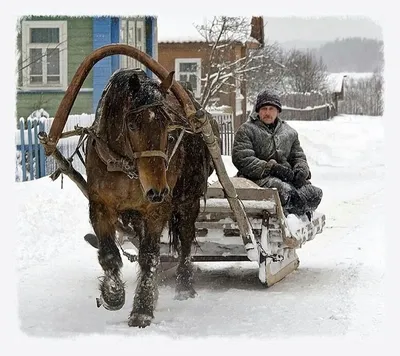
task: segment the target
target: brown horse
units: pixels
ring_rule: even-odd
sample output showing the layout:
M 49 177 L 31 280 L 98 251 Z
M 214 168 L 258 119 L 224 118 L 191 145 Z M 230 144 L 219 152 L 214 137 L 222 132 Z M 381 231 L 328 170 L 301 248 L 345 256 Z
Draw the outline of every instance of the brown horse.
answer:
M 86 167 L 90 220 L 98 240 L 98 260 L 104 272 L 100 285 L 101 301 L 105 308 L 111 310 L 121 309 L 125 302 L 124 283 L 121 278 L 122 259 L 115 241 L 117 224 L 121 220 L 132 225 L 140 242 L 138 257 L 141 272 L 138 281 L 131 313 L 128 322 L 129 326 L 145 327 L 151 324 L 158 295 L 157 274 L 160 252 L 160 238 L 164 227 L 168 225 L 180 255 L 176 279 L 176 299 L 185 299 L 194 297 L 196 293 L 193 287 L 193 273 L 190 253 L 195 234 L 195 222 L 199 213 L 200 199 L 206 191 L 207 179 L 212 172 L 212 161 L 206 145 L 201 135 L 190 131 L 184 112 L 178 101 L 168 90 L 172 83 L 173 71 L 161 84 L 149 78 L 143 71 L 128 69 L 115 72 L 104 90 L 98 106 L 92 132 L 89 136 L 86 157 Z M 212 120 L 213 132 L 219 137 L 217 124 Z

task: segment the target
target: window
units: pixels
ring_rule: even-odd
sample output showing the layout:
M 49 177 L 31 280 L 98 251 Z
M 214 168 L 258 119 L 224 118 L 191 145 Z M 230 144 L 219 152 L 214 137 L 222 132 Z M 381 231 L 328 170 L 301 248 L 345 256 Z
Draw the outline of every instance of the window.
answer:
M 144 20 L 140 19 L 122 19 L 120 23 L 120 43 L 128 44 L 144 52 L 146 51 L 145 30 L 145 24 Z M 140 68 L 145 71 L 146 67 L 138 61 L 133 58 L 124 55 L 120 55 L 120 68 Z
M 176 58 L 175 61 L 175 79 L 178 81 L 185 81 L 190 83 L 194 94 L 195 98 L 200 98 L 201 92 L 201 58 Z
M 59 88 L 66 89 L 67 85 L 67 21 L 23 21 L 22 26 L 22 81 L 24 89 L 47 89 Z

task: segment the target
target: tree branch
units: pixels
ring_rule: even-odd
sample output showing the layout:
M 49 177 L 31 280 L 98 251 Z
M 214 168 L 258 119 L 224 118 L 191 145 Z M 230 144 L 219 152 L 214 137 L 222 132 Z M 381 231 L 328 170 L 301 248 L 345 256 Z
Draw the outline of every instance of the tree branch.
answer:
M 18 69 L 18 72 L 22 72 L 25 68 L 27 68 L 33 64 L 38 62 L 46 56 L 49 56 L 46 54 L 39 57 L 33 61 L 32 61 Z M 62 44 L 67 41 L 62 41 L 64 42 L 61 42 L 55 47 L 53 49 L 50 53 L 50 55 Z M 26 59 L 20 63 L 22 64 L 30 59 L 29 55 Z M 49 47 L 45 48 L 48 49 Z M 62 52 L 63 50 L 59 51 Z

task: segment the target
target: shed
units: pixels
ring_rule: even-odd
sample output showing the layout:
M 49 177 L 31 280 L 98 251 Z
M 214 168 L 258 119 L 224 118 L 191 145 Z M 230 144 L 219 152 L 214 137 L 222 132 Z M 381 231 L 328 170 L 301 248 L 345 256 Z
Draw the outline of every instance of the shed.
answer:
M 335 109 L 337 113 L 338 106 L 338 102 L 344 100 L 345 82 L 346 77 L 347 79 L 347 74 L 341 73 L 332 73 L 327 75 L 327 89 L 331 96 L 334 103 Z

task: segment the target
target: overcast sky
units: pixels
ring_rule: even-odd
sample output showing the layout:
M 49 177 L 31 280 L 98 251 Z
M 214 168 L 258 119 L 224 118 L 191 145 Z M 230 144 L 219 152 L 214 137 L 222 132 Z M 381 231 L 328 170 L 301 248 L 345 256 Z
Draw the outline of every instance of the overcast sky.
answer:
M 352 37 L 364 37 L 378 39 L 383 39 L 381 25 L 366 17 L 337 17 L 264 17 L 265 30 L 265 34 L 269 41 L 276 42 L 284 42 L 297 40 L 306 41 L 331 41 L 337 38 Z M 194 25 L 200 25 L 204 20 L 204 15 L 194 15 L 182 17 L 176 14 L 164 14 L 158 16 L 158 35 L 159 41 L 188 38 L 193 39 L 200 38 Z M 212 18 L 212 15 L 207 15 L 207 18 Z M 179 26 L 175 26 L 177 21 L 179 21 Z
M 368 18 L 346 17 L 314 17 L 310 18 L 304 17 L 264 17 L 265 29 L 265 34 L 271 40 L 281 42 L 296 40 L 325 41 L 335 40 L 336 38 L 353 37 L 364 37 L 382 40 L 382 28 L 376 23 Z

